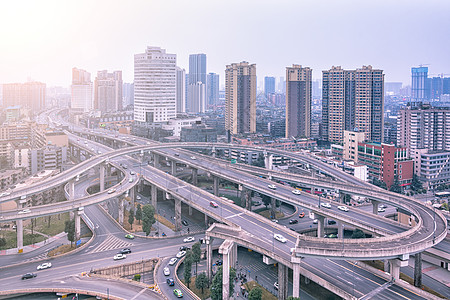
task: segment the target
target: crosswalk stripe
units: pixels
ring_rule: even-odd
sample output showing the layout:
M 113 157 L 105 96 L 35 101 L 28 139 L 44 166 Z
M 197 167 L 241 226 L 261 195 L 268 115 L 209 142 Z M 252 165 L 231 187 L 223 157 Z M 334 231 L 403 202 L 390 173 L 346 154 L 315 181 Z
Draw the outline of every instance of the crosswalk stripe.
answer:
M 133 245 L 134 244 L 120 239 L 112 235 L 110 235 L 99 245 L 94 249 L 88 252 L 91 253 L 95 253 L 109 250 L 127 247 L 129 247 Z

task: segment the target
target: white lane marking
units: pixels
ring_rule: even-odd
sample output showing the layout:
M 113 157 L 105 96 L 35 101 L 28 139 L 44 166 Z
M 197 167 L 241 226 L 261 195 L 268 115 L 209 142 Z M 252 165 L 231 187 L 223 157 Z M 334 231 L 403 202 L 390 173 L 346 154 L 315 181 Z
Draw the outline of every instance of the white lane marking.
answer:
M 225 218 L 225 219 L 229 219 L 234 217 L 243 215 L 245 213 L 242 212 L 237 214 L 236 214 L 226 217 Z

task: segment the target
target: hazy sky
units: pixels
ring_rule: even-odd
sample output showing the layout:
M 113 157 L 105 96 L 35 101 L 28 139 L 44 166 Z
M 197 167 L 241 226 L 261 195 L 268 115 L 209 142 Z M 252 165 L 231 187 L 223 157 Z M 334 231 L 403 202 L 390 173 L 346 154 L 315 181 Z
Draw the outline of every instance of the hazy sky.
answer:
M 5 0 L 0 2 L 0 83 L 24 82 L 29 78 L 52 85 L 69 86 L 71 81 L 71 67 L 77 67 L 90 71 L 94 80 L 97 70 L 122 70 L 125 83 L 133 81 L 133 54 L 144 52 L 147 45 L 159 46 L 177 55 L 177 64 L 188 70 L 188 55 L 195 53 L 207 53 L 208 72 L 219 72 L 222 82 L 226 64 L 245 60 L 257 64 L 258 82 L 265 76 L 284 76 L 285 67 L 294 63 L 312 67 L 314 78 L 321 78 L 321 71 L 337 65 L 350 69 L 370 64 L 374 67 L 385 70 L 386 81 L 400 81 L 410 84 L 410 68 L 419 64 L 429 64 L 429 74 L 450 73 L 450 0 L 422 0 L 345 0 L 276 0 L 272 1 L 256 0 L 213 0 L 79 1 L 36 1 Z

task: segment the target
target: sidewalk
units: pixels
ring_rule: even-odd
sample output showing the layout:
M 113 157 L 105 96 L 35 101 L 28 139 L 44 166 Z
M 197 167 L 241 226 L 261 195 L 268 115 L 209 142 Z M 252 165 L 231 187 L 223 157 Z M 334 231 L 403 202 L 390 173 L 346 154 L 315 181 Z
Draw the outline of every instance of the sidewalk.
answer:
M 67 234 L 64 232 L 62 232 L 41 242 L 30 245 L 24 246 L 23 249 L 23 253 L 25 253 L 33 251 L 40 248 L 41 247 L 51 243 L 55 241 L 59 241 L 60 242 L 64 241 L 64 243 L 69 243 L 69 242 L 66 238 Z M 10 248 L 12 249 L 0 250 L 0 255 L 8 255 L 15 254 L 19 253 L 17 248 Z
M 432 264 L 422 260 L 422 275 L 426 275 L 434 280 L 442 283 L 448 287 L 450 288 L 450 271 L 447 270 L 439 266 L 435 265 Z M 410 258 L 408 263 L 410 267 L 414 268 L 414 258 Z

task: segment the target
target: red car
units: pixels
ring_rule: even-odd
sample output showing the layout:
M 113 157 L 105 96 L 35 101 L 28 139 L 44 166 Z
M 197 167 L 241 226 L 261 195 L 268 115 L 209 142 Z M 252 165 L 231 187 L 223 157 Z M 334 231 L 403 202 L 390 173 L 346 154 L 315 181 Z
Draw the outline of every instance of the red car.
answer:
M 210 202 L 210 206 L 211 206 L 215 208 L 219 207 L 218 206 L 218 204 L 216 202 L 212 201 Z
M 299 215 L 299 218 L 303 218 L 305 215 L 304 211 L 303 213 L 302 211 Z

